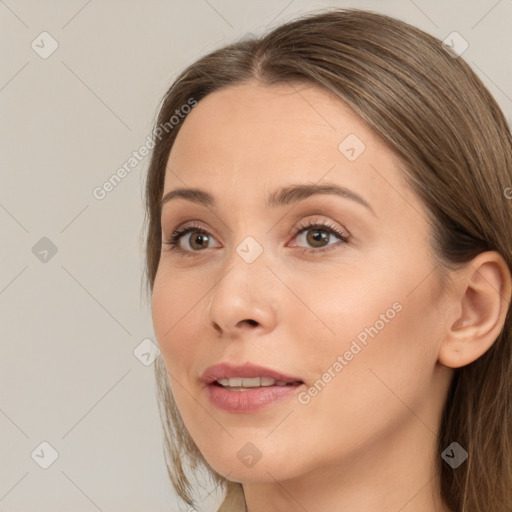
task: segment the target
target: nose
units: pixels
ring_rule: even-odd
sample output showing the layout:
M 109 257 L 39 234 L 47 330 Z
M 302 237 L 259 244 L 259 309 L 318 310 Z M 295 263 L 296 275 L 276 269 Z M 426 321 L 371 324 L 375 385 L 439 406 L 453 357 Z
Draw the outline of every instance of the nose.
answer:
M 236 253 L 234 253 L 227 270 L 223 269 L 222 276 L 212 290 L 212 295 L 206 312 L 208 324 L 216 330 L 219 336 L 234 339 L 241 337 L 252 331 L 256 331 L 260 334 L 268 333 L 275 328 L 276 320 L 276 307 L 277 301 L 276 292 L 278 283 L 276 278 L 267 266 L 265 258 L 261 255 L 254 261 L 249 263 Z

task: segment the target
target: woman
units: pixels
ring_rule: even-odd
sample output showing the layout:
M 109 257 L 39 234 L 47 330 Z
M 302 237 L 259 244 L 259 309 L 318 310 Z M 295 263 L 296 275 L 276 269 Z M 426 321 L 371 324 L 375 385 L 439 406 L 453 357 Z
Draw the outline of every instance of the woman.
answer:
M 241 41 L 204 56 L 181 73 L 164 98 L 154 132 L 156 142 L 147 178 L 147 276 L 155 333 L 163 355 L 156 368 L 169 475 L 179 496 L 193 506 L 192 486 L 185 468 L 205 468 L 226 493 L 219 511 L 321 511 L 510 512 L 512 508 L 511 397 L 512 375 L 511 278 L 512 258 L 512 138 L 498 105 L 466 63 L 437 39 L 396 19 L 362 10 L 328 10 L 291 21 L 260 38 Z

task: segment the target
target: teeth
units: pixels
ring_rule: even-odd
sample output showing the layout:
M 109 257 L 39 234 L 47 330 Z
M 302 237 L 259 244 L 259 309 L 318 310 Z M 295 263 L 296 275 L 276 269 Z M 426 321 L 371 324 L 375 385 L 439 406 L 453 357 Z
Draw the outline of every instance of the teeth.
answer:
M 225 387 L 239 387 L 250 388 L 264 386 L 270 386 L 274 385 L 283 386 L 287 385 L 287 383 L 283 381 L 276 381 L 269 377 L 257 377 L 253 378 L 240 378 L 218 379 L 216 382 Z

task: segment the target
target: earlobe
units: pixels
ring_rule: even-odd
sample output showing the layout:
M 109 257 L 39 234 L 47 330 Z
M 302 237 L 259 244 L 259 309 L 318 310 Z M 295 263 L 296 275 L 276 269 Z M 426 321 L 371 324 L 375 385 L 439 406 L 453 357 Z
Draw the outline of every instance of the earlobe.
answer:
M 493 250 L 477 255 L 465 268 L 457 279 L 456 292 L 453 296 L 453 300 L 457 302 L 455 310 L 457 314 L 448 322 L 448 329 L 439 350 L 439 362 L 447 367 L 456 368 L 464 366 L 473 362 L 489 350 L 498 337 L 503 328 L 506 316 L 510 306 L 512 283 L 511 273 L 506 263 L 501 255 Z

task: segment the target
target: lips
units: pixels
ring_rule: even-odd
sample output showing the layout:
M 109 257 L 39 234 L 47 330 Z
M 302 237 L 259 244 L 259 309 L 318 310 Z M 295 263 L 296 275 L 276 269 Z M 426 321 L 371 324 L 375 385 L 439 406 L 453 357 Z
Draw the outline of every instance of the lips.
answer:
M 304 388 L 305 384 L 299 377 L 288 375 L 272 369 L 249 363 L 242 365 L 233 365 L 226 363 L 221 363 L 208 368 L 201 377 L 206 393 L 211 404 L 219 409 L 232 414 L 252 414 L 271 407 L 275 407 L 286 400 L 290 400 Z
M 302 378 L 285 374 L 269 368 L 249 363 L 242 365 L 232 365 L 228 363 L 220 363 L 206 369 L 200 380 L 204 383 L 208 385 L 212 384 L 216 381 L 222 379 L 246 378 L 267 377 L 277 381 L 288 383 L 303 383 Z

